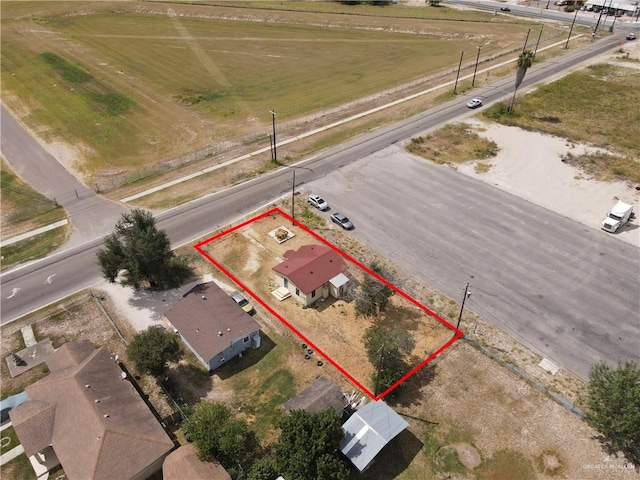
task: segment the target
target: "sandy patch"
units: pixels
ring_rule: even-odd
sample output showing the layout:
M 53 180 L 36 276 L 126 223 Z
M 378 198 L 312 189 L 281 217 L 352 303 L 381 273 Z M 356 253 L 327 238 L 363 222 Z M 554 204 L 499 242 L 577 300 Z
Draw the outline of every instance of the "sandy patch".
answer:
M 95 287 L 104 292 L 113 302 L 118 313 L 129 322 L 134 329 L 138 332 L 142 331 L 153 325 L 159 325 L 170 326 L 164 316 L 178 301 L 182 299 L 184 294 L 196 285 L 200 283 L 213 281 L 224 290 L 230 293 L 235 288 L 214 278 L 210 275 L 204 275 L 202 279 L 185 285 L 179 288 L 167 291 L 158 291 L 136 290 L 132 287 L 126 287 L 104 281 Z
M 572 144 L 561 138 L 511 127 L 472 120 L 466 123 L 472 124 L 481 136 L 495 141 L 501 147 L 498 155 L 489 161 L 491 167 L 486 173 L 478 173 L 475 169 L 475 162 L 456 166 L 460 172 L 479 179 L 510 193 L 596 229 L 600 229 L 600 223 L 610 209 L 618 199 L 634 204 L 636 213 L 640 202 L 640 192 L 624 182 L 599 182 L 573 167 L 562 162 L 560 158 L 569 153 L 577 155 L 596 149 L 585 145 Z M 614 235 L 619 239 L 640 246 L 640 230 L 637 218 Z

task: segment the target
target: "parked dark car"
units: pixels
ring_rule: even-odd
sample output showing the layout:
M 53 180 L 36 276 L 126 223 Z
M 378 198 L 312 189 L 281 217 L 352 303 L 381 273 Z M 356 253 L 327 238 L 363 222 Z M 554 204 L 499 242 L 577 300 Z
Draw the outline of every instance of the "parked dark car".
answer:
M 499 9 L 504 12 L 509 12 L 511 11 L 509 7 L 508 6 L 504 6 Z

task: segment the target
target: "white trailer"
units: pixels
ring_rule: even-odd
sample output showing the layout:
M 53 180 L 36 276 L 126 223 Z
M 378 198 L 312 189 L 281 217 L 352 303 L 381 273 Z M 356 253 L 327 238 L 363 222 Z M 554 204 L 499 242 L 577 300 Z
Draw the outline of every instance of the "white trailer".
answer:
M 632 203 L 631 205 L 619 200 L 612 208 L 603 221 L 602 220 L 601 228 L 607 232 L 614 233 L 623 225 L 631 220 L 634 216 Z

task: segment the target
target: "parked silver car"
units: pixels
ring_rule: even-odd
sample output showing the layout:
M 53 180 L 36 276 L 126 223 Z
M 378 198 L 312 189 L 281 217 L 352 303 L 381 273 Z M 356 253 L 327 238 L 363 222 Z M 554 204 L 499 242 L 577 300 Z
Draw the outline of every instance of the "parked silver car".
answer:
M 349 220 L 349 218 L 344 215 L 340 213 L 335 213 L 331 215 L 331 220 L 335 223 L 339 225 L 344 229 L 346 230 L 350 230 L 354 228 L 354 227 L 353 223 Z
M 316 194 L 310 194 L 308 197 L 308 203 L 318 209 L 322 211 L 328 210 L 329 209 L 329 205 L 323 198 Z

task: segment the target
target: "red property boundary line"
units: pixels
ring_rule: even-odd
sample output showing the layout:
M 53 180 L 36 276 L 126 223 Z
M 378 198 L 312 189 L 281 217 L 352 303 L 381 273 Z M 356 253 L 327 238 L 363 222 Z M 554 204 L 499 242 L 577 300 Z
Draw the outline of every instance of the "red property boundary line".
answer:
M 274 208 L 266 212 L 198 243 L 194 247 L 199 253 L 209 260 L 212 264 L 226 275 L 237 285 L 250 294 L 252 298 L 279 320 L 361 390 L 373 400 L 379 400 L 383 398 L 450 346 L 464 335 L 462 331 L 455 327 L 435 313 L 352 257 L 341 250 L 280 209 Z M 221 264 L 204 251 L 202 247 L 247 225 L 274 214 L 278 214 L 318 240 L 367 273 L 422 310 L 454 332 L 454 336 L 447 342 L 418 364 L 391 386 L 380 394 L 376 395 L 363 385 L 330 357 L 320 349 L 309 339 L 273 309 Z

